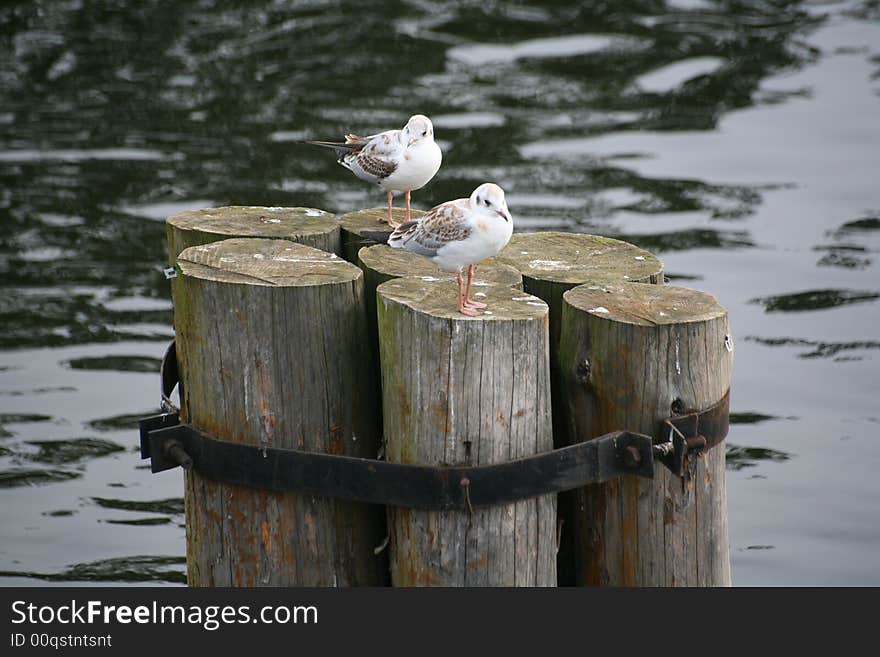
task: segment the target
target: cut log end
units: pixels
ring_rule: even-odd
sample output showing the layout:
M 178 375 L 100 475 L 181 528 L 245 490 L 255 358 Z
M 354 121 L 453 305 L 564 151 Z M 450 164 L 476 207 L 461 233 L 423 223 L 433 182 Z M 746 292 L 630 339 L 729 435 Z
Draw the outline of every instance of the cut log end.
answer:
M 335 215 L 319 209 L 299 207 L 227 206 L 223 207 L 184 211 L 171 216 L 166 222 L 182 230 L 194 230 L 232 237 L 256 237 L 285 239 L 294 234 L 320 234 L 333 229 L 338 223 Z
M 626 242 L 601 236 L 576 233 L 540 232 L 538 233 L 514 233 L 508 246 L 497 256 L 497 260 L 516 267 L 524 277 L 536 280 L 576 285 L 590 282 L 623 281 L 646 283 L 662 283 L 663 265 L 657 257 L 646 251 Z
M 427 258 L 405 250 L 392 248 L 386 245 L 376 245 L 359 249 L 358 260 L 362 268 L 371 270 L 384 280 L 395 278 L 421 278 L 426 282 L 441 281 L 455 281 L 457 274 L 440 268 Z M 484 287 L 497 285 L 519 287 L 522 283 L 522 277 L 514 267 L 493 261 L 487 261 L 476 266 L 473 283 L 477 291 Z
M 319 209 L 299 207 L 229 206 L 185 211 L 171 216 L 166 221 L 166 225 L 170 259 L 172 263 L 180 252 L 189 247 L 210 243 L 229 238 L 248 238 L 285 239 L 323 250 L 340 253 L 341 247 L 339 222 L 335 215 Z
M 352 282 L 362 275 L 361 270 L 346 262 L 334 254 L 285 240 L 236 238 L 188 248 L 180 253 L 177 263 L 182 275 L 212 281 L 276 287 L 302 286 Z
M 454 281 L 426 281 L 419 278 L 402 278 L 390 280 L 380 285 L 376 290 L 381 304 L 395 303 L 401 304 L 411 309 L 437 318 L 467 321 L 489 321 L 547 319 L 549 311 L 547 304 L 540 299 L 512 287 L 500 286 L 489 286 L 478 288 L 476 293 L 472 292 L 472 299 L 487 304 L 487 309 L 478 311 L 478 315 L 473 317 L 462 314 L 457 309 L 458 286 Z
M 568 305 L 597 317 L 621 323 L 644 326 L 704 322 L 724 316 L 727 312 L 714 296 L 704 292 L 676 286 L 646 285 L 635 283 L 601 283 L 580 285 L 566 292 L 563 296 Z

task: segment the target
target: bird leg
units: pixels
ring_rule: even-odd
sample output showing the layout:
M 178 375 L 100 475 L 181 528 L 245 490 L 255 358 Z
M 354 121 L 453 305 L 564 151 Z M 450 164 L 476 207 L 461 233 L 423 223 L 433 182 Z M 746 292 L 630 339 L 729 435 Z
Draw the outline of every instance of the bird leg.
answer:
M 487 304 L 481 302 L 475 301 L 470 298 L 470 293 L 473 275 L 475 267 L 472 263 L 468 268 L 468 278 L 466 292 L 464 298 L 463 305 L 469 308 L 478 309 L 488 308 Z
M 406 223 L 411 221 L 410 191 L 405 191 L 405 202 L 406 206 L 405 219 Z
M 457 308 L 460 313 L 469 316 L 476 316 L 479 314 L 473 309 L 465 305 L 462 294 L 463 283 L 463 279 L 460 269 L 457 276 L 458 286 L 458 306 Z
M 388 225 L 392 228 L 396 228 L 400 224 L 395 224 L 392 213 L 392 203 L 393 195 L 390 190 L 387 194 L 387 221 Z

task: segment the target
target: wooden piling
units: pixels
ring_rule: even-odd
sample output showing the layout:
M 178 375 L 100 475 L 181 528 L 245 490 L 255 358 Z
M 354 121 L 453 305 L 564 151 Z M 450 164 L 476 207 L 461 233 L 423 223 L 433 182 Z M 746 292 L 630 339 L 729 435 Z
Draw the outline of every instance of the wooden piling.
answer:
M 660 421 L 681 409 L 704 410 L 722 399 L 730 385 L 732 354 L 725 341 L 729 326 L 725 309 L 709 294 L 680 287 L 612 283 L 578 286 L 564 294 L 558 359 L 563 383 L 560 396 L 564 444 L 591 438 L 619 428 L 658 436 Z M 585 585 L 638 586 L 730 586 L 724 447 L 722 443 L 693 458 L 692 472 L 684 479 L 673 475 L 657 461 L 654 481 L 629 477 L 587 487 L 576 493 L 574 509 L 574 555 L 577 583 Z
M 386 232 L 390 234 L 392 230 L 385 220 L 387 216 L 387 208 L 372 208 L 343 214 L 339 218 L 341 230 L 342 257 L 353 264 L 357 264 L 358 251 L 363 247 L 378 244 L 375 240 L 366 237 L 363 232 L 369 233 Z M 401 223 L 405 220 L 405 209 L 396 207 L 392 210 L 392 216 L 396 222 Z M 422 211 L 411 209 L 411 218 L 417 219 L 426 213 Z
M 506 286 L 485 287 L 489 313 L 472 319 L 456 312 L 457 285 L 411 278 L 386 281 L 377 288 L 384 424 L 385 456 L 388 461 L 432 465 L 486 465 L 546 451 L 552 449 L 548 347 L 548 309 L 543 301 Z M 507 505 L 474 510 L 472 515 L 464 511 L 437 512 L 392 508 L 388 512 L 392 582 L 396 586 L 556 586 L 556 503 L 554 494 Z
M 243 238 L 284 239 L 341 255 L 341 235 L 339 222 L 335 215 L 316 208 L 288 207 L 228 206 L 223 207 L 184 211 L 173 215 L 166 220 L 166 230 L 169 254 L 169 263 L 173 265 L 179 253 L 187 248 L 231 238 Z
M 276 447 L 375 458 L 379 445 L 377 432 L 378 392 L 362 382 L 371 378 L 370 360 L 362 345 L 366 329 L 362 272 L 333 254 L 284 240 L 232 239 L 182 250 L 177 260 L 179 272 L 173 290 L 177 347 L 183 392 L 182 414 L 187 422 L 222 439 L 260 447 Z M 208 481 L 192 470 L 185 478 L 188 580 L 192 586 L 342 586 L 383 584 L 388 576 L 384 556 L 373 554 L 386 535 L 381 507 L 290 493 L 271 492 Z

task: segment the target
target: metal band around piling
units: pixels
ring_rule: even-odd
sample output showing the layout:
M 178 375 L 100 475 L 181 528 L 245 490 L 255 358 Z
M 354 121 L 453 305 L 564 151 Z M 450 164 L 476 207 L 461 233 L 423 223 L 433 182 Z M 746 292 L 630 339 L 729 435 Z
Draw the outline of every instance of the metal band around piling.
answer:
M 567 490 L 629 474 L 652 478 L 654 473 L 651 437 L 624 431 L 614 432 L 590 441 L 500 464 L 474 467 L 432 467 L 286 449 L 256 447 L 217 439 L 186 424 L 168 426 L 161 415 L 143 420 L 153 473 L 179 466 L 191 467 L 206 479 L 264 490 L 291 491 L 390 506 L 430 510 L 462 510 L 499 505 Z M 150 421 L 161 427 L 150 431 Z
M 585 485 L 604 482 L 628 474 L 653 479 L 655 457 L 679 476 L 686 453 L 709 449 L 722 441 L 729 431 L 729 390 L 720 401 L 704 411 L 692 411 L 663 420 L 659 426 L 660 442 L 646 435 L 620 430 L 574 445 L 495 465 L 472 467 L 437 467 L 407 464 L 288 449 L 256 447 L 222 440 L 180 422 L 177 412 L 168 412 L 140 420 L 141 458 L 150 458 L 153 473 L 177 467 L 192 468 L 207 479 L 264 490 L 293 491 L 383 505 L 428 510 L 472 510 L 579 488 Z M 161 366 L 161 390 L 163 406 L 167 404 L 179 378 L 174 341 L 167 350 Z

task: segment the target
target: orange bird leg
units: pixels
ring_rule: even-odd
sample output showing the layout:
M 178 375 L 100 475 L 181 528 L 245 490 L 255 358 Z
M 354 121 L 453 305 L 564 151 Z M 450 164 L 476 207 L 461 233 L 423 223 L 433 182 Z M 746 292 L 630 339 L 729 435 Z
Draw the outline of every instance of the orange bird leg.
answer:
M 411 192 L 406 190 L 405 195 L 406 210 L 405 217 L 405 221 L 407 222 L 411 221 L 411 215 L 410 196 Z
M 389 191 L 387 194 L 387 224 L 393 228 L 397 228 L 396 227 L 393 220 L 392 211 L 392 201 L 393 197 L 392 192 Z
M 463 304 L 467 307 L 475 309 L 480 309 L 487 308 L 487 304 L 472 300 L 470 296 L 472 280 L 475 267 L 472 263 L 468 269 L 468 278 L 466 291 Z
M 462 292 L 463 282 L 461 271 L 460 270 L 457 277 L 458 285 L 458 306 L 457 308 L 460 313 L 469 316 L 478 316 L 477 312 L 464 304 Z

